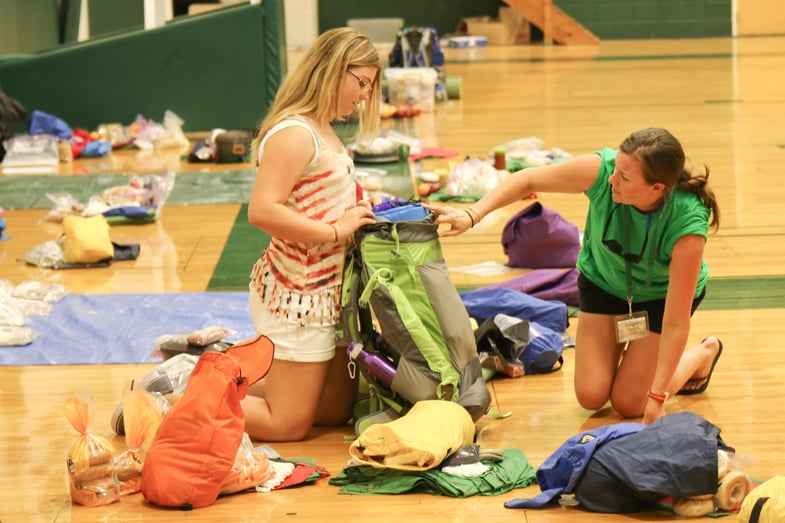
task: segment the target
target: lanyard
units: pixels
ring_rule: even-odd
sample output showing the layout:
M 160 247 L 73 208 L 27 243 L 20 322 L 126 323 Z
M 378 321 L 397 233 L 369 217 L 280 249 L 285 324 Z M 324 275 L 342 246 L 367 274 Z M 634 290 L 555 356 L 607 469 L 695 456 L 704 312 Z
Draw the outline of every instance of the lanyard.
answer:
M 628 206 L 625 205 L 622 214 L 623 244 L 629 249 L 631 240 L 631 214 Z M 625 269 L 627 292 L 627 298 L 630 315 L 632 312 L 633 293 L 632 274 L 632 264 L 629 258 L 625 256 Z M 649 253 L 647 267 L 647 278 L 643 287 L 648 287 L 651 283 L 653 276 L 653 272 L 655 260 L 656 244 L 656 238 L 652 240 L 652 245 L 649 249 Z M 644 244 L 645 249 L 652 222 L 653 216 L 659 210 L 659 221 L 662 217 L 662 210 L 667 202 L 667 195 L 665 200 L 656 208 L 647 215 Z M 617 203 L 616 207 L 622 204 Z

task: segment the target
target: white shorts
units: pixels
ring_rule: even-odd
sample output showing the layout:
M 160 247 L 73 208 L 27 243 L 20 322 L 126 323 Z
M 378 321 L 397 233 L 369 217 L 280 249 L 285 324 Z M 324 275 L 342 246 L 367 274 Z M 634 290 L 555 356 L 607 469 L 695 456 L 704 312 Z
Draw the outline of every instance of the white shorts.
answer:
M 252 288 L 249 294 L 249 308 L 256 333 L 265 335 L 271 339 L 275 346 L 274 359 L 298 362 L 321 362 L 330 360 L 335 356 L 336 338 L 336 330 L 335 325 L 318 325 L 300 326 L 298 322 L 272 316 L 262 302 L 258 293 Z

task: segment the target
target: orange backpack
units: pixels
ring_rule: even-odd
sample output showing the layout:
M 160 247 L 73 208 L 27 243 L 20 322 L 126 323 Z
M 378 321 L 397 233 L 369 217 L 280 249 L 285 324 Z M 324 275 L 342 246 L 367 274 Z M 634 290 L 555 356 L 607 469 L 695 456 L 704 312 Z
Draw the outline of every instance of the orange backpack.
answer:
M 246 395 L 249 386 L 263 377 L 269 370 L 272 364 L 274 345 L 266 336 L 261 335 L 256 338 L 235 344 L 224 352 L 206 352 L 201 355 L 191 375 L 184 395 L 166 414 L 146 455 L 142 473 L 141 490 L 146 500 L 157 505 L 188 510 L 212 505 L 218 497 L 223 482 L 231 470 L 244 435 L 245 417 L 239 403 Z

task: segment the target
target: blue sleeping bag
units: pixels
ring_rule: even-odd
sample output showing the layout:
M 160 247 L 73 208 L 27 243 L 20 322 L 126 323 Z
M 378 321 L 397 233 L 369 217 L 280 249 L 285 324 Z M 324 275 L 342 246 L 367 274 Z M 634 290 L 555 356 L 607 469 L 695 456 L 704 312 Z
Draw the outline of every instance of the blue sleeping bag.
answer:
M 538 323 L 558 333 L 564 332 L 569 324 L 566 303 L 554 300 L 543 300 L 519 291 L 503 288 L 484 288 L 473 291 L 461 293 L 461 298 L 470 316 L 480 324 L 489 318 L 493 318 L 497 314 L 503 314 Z

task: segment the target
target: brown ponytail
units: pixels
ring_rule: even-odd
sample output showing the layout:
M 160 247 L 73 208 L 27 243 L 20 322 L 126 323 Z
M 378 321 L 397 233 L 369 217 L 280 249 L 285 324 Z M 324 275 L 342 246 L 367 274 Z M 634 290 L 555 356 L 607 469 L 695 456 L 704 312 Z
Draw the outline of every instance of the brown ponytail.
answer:
M 709 172 L 708 166 L 704 166 L 704 172 L 700 174 L 695 173 L 685 167 L 686 159 L 684 151 L 679 141 L 667 130 L 659 128 L 647 128 L 630 134 L 620 145 L 620 150 L 625 153 L 636 157 L 641 163 L 644 175 L 649 184 L 661 183 L 671 190 L 676 185 L 682 190 L 696 194 L 711 213 L 710 226 L 717 231 L 720 221 L 720 215 L 718 203 L 715 194 L 708 184 Z

